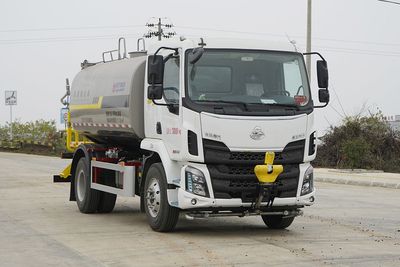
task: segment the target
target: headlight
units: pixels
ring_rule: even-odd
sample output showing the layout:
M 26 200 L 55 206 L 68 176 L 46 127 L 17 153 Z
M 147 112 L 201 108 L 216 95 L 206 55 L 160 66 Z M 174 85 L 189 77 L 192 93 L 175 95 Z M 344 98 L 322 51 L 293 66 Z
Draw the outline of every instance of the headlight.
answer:
M 305 195 L 310 193 L 312 192 L 314 187 L 313 186 L 313 168 L 311 165 L 306 171 L 304 175 L 303 182 L 301 190 L 301 195 Z
M 195 168 L 191 167 L 186 167 L 185 171 L 186 185 L 186 191 L 190 192 L 194 194 L 206 197 L 209 197 L 209 194 L 206 180 L 203 173 L 199 170 Z

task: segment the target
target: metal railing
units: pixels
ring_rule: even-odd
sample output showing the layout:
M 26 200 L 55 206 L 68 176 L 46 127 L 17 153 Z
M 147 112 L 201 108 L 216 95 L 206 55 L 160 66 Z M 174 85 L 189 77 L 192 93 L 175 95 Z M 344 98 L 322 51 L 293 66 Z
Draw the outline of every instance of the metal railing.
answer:
M 104 63 L 116 60 L 119 60 L 127 58 L 126 41 L 124 37 L 120 37 L 118 40 L 118 49 L 106 51 L 102 53 L 102 58 Z M 118 58 L 116 59 L 114 59 L 113 53 L 114 53 L 117 52 L 118 54 Z M 110 60 L 106 60 L 106 55 L 108 54 L 110 58 Z M 121 53 L 121 43 L 123 46 L 123 53 Z

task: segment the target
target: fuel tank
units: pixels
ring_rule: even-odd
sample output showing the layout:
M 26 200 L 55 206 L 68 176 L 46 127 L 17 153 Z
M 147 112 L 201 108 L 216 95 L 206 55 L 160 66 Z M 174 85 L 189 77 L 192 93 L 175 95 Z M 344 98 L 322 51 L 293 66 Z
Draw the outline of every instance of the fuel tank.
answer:
M 143 104 L 144 98 L 144 82 L 146 55 L 141 54 L 135 57 L 98 64 L 82 69 L 76 76 L 72 82 L 70 103 L 71 119 L 72 127 L 81 134 L 87 137 L 97 143 L 103 143 L 119 145 L 127 145 L 137 143 L 144 138 Z

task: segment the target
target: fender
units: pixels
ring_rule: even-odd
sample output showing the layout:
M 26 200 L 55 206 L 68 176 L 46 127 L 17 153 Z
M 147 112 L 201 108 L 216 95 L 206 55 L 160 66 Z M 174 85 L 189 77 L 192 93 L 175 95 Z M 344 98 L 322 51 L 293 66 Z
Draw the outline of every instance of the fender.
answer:
M 158 154 L 160 158 L 164 168 L 167 179 L 168 189 L 167 191 L 168 201 L 171 206 L 177 206 L 178 196 L 178 190 L 176 186 L 180 184 L 181 176 L 181 169 L 183 166 L 183 162 L 179 163 L 178 161 L 172 160 L 170 158 L 166 148 L 162 140 L 156 139 L 147 138 L 142 140 L 140 147 L 145 150 L 153 152 Z
M 90 149 L 95 147 L 97 145 L 91 144 L 81 144 L 75 151 L 73 157 L 71 167 L 71 175 L 70 196 L 70 201 L 76 201 L 75 190 L 75 173 L 77 164 L 80 158 L 85 157 L 88 163 L 90 169 L 90 161 L 92 157 L 92 153 L 91 153 Z

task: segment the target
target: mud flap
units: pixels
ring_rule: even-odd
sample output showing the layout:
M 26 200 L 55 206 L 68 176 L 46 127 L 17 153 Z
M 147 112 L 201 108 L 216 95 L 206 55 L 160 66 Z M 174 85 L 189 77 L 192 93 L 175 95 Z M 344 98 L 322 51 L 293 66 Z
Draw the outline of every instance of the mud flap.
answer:
M 65 177 L 67 178 L 62 177 L 59 175 L 54 175 L 53 178 L 53 182 L 56 183 L 64 183 L 71 182 L 71 176 Z

